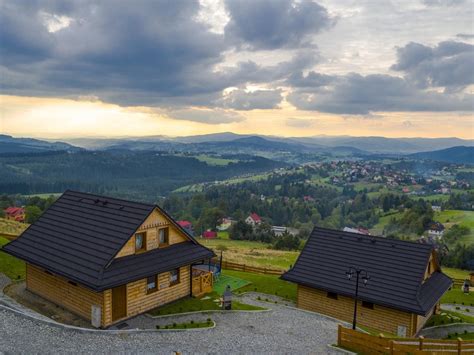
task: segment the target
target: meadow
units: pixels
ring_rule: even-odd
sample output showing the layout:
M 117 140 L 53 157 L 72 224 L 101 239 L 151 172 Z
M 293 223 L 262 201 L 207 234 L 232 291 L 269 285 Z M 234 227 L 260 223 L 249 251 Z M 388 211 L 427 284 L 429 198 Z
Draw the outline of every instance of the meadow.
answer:
M 459 242 L 463 243 L 467 245 L 474 244 L 474 211 L 450 210 L 445 210 L 447 211 L 436 212 L 434 219 L 444 224 L 446 228 L 450 228 L 452 225 L 457 224 L 470 228 L 470 233 L 466 235 L 459 239 Z

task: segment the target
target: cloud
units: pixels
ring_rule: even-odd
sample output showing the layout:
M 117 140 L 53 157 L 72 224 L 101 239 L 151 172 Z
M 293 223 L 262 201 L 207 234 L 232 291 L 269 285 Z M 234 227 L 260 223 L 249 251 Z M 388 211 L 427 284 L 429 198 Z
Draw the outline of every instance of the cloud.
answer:
M 225 95 L 222 98 L 218 103 L 221 106 L 228 108 L 239 110 L 268 109 L 272 109 L 277 108 L 282 99 L 282 90 L 279 89 L 275 90 L 259 90 L 248 92 L 242 89 L 236 89 Z
M 423 0 L 423 3 L 427 6 L 448 6 L 446 7 L 454 6 L 458 6 L 463 4 L 466 3 L 466 0 Z
M 178 120 L 184 120 L 197 122 L 209 124 L 223 124 L 243 121 L 245 118 L 241 115 L 236 112 L 222 109 L 190 108 L 182 109 L 171 110 L 166 113 L 170 118 Z
M 390 69 L 406 73 L 407 77 L 422 87 L 444 87 L 452 90 L 461 89 L 469 85 L 474 83 L 474 70 L 472 64 L 474 61 L 474 46 L 467 43 L 451 41 L 444 41 L 433 47 L 426 46 L 418 43 L 409 43 L 403 47 L 397 49 L 397 62 Z
M 298 128 L 306 128 L 310 127 L 314 125 L 314 121 L 310 119 L 292 118 L 287 118 L 285 122 L 287 126 Z
M 300 109 L 307 110 L 314 110 L 337 114 L 345 114 L 366 115 L 372 112 L 415 111 L 473 111 L 474 96 L 465 94 L 458 95 L 424 91 L 417 88 L 405 79 L 388 75 L 370 75 L 364 76 L 352 73 L 346 75 L 334 77 L 332 85 L 321 88 L 320 87 L 297 89 L 287 96 L 287 100 Z
M 325 8 L 314 2 L 306 0 L 299 1 L 281 0 L 226 0 L 225 4 L 229 14 L 230 19 L 225 28 L 225 34 L 231 41 L 253 50 L 262 49 L 273 49 L 306 47 L 310 46 L 311 36 L 323 30 L 331 27 L 335 21 Z
M 472 39 L 474 38 L 474 34 L 459 33 L 455 35 L 457 36 L 456 37 L 467 40 Z

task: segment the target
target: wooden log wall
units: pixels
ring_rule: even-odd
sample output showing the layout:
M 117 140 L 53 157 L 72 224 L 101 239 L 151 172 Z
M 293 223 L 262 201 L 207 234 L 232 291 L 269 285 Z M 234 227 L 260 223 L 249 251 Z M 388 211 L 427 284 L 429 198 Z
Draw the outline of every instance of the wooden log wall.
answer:
M 91 319 L 91 305 L 103 306 L 103 294 L 95 292 L 80 285 L 75 285 L 71 283 L 66 279 L 60 276 L 48 274 L 46 271 L 30 264 L 26 264 L 26 286 L 28 290 L 50 301 L 63 307 L 87 320 Z
M 300 308 L 324 314 L 351 323 L 353 319 L 354 301 L 352 298 L 338 295 L 338 300 L 326 297 L 328 292 L 298 285 L 297 290 L 297 306 Z M 412 314 L 377 305 L 374 305 L 374 309 L 362 307 L 362 304 L 359 300 L 357 319 L 357 323 L 371 328 L 390 333 L 397 334 L 397 329 L 398 325 L 407 327 L 407 336 L 413 335 L 416 331 L 413 326 Z

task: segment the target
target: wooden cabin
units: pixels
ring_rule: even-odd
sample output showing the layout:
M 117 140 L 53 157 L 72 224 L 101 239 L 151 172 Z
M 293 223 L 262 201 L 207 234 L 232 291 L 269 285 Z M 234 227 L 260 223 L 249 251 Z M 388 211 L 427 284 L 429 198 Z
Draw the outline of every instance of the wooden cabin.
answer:
M 297 307 L 330 316 L 348 322 L 353 320 L 356 277 L 348 279 L 346 274 L 350 267 L 365 270 L 370 278 L 366 287 L 360 279 L 358 299 L 357 324 L 379 331 L 405 336 L 414 336 L 419 332 L 430 316 L 438 311 L 440 298 L 451 286 L 452 280 L 441 271 L 435 251 L 431 245 L 320 228 L 314 228 L 294 267 L 284 274 L 282 278 L 297 284 Z
M 193 270 L 193 265 L 203 263 L 214 256 L 213 252 L 201 245 L 157 205 L 134 202 L 67 190 L 49 209 L 16 240 L 3 247 L 3 251 L 26 261 L 26 286 L 28 290 L 59 305 L 91 322 L 94 326 L 103 328 L 157 307 L 191 295 L 201 295 L 212 290 L 212 276 L 201 270 Z

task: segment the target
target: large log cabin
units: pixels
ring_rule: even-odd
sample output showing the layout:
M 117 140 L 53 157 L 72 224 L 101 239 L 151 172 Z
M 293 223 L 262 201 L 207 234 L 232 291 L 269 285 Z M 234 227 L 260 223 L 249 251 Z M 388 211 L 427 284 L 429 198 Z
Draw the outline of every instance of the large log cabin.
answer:
M 452 282 L 450 278 L 442 273 L 435 251 L 431 245 L 320 228 L 315 228 L 312 233 L 294 266 L 282 276 L 283 279 L 297 284 L 297 307 L 330 316 L 351 323 L 353 319 L 356 277 L 348 279 L 346 274 L 350 267 L 364 269 L 370 278 L 366 286 L 360 281 L 358 301 L 357 324 L 379 331 L 406 336 L 414 336 L 419 332 L 430 316 L 438 311 L 440 298 L 451 286 Z
M 202 263 L 215 255 L 212 251 L 202 246 L 157 205 L 139 203 L 67 190 L 49 209 L 16 240 L 4 246 L 3 251 L 26 261 L 26 286 L 29 291 L 49 300 L 86 319 L 91 320 L 94 326 L 104 328 L 128 318 L 179 299 L 212 290 L 212 278 L 198 270 L 193 270 L 193 265 Z

